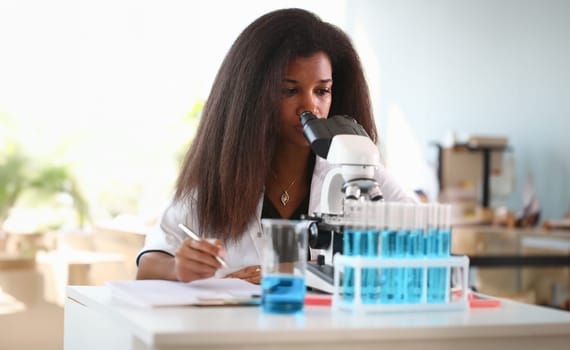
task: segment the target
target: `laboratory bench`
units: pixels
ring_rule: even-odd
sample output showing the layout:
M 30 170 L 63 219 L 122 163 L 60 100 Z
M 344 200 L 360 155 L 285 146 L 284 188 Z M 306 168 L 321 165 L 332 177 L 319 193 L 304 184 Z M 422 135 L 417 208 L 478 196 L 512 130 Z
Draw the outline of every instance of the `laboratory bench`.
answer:
M 453 254 L 469 256 L 470 262 L 470 285 L 476 288 L 482 293 L 511 298 L 531 303 L 559 307 L 570 297 L 570 232 L 563 230 L 552 230 L 509 228 L 497 226 L 489 226 L 468 225 L 453 227 L 451 250 Z
M 329 306 L 307 306 L 302 314 L 294 315 L 263 314 L 258 306 L 224 307 L 177 307 L 149 308 L 132 306 L 116 301 L 107 286 L 68 286 L 64 312 L 64 346 L 65 350 L 82 349 L 278 349 L 395 349 L 402 350 L 423 349 L 427 350 L 444 349 L 478 350 L 507 349 L 567 349 L 570 342 L 570 313 L 563 311 L 501 299 L 500 307 L 471 309 L 451 311 L 422 311 L 358 313 L 334 309 Z

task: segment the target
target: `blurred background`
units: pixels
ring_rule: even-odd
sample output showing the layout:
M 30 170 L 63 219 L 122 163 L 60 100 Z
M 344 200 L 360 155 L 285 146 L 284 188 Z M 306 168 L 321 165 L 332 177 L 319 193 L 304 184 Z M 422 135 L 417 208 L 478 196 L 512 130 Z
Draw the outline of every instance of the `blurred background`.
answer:
M 348 32 L 361 56 L 372 95 L 384 164 L 405 187 L 421 195 L 424 201 L 453 203 L 453 251 L 459 254 L 524 256 L 532 254 L 566 256 L 570 253 L 570 137 L 570 45 L 570 2 L 563 0 L 320 0 L 290 1 L 84 0 L 0 0 L 0 335 L 3 349 L 62 349 L 64 286 L 71 284 L 101 285 L 110 280 L 133 279 L 136 269 L 134 258 L 171 194 L 181 159 L 192 139 L 213 78 L 232 42 L 249 23 L 269 10 L 302 6 Z M 472 282 L 480 291 L 561 309 L 569 296 L 570 274 L 567 264 L 545 268 L 521 266 L 473 268 Z M 24 337 L 31 329 L 35 337 Z

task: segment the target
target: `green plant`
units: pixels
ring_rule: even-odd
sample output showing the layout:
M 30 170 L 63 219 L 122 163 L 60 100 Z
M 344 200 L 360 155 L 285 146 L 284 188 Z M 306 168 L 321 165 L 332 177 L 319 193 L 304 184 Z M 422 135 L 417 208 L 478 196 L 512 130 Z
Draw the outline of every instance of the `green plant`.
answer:
M 23 155 L 16 152 L 9 154 L 2 152 L 0 156 L 0 228 L 7 218 L 11 209 L 15 204 L 21 192 L 26 186 L 26 181 L 23 175 L 26 161 Z
M 12 209 L 16 206 L 25 198 L 28 203 L 41 204 L 52 204 L 56 196 L 64 194 L 71 198 L 72 205 L 76 213 L 79 226 L 84 226 L 88 213 L 88 205 L 69 169 L 63 165 L 52 164 L 38 159 L 34 159 L 26 155 L 22 149 L 14 142 L 0 134 L 0 230 L 8 218 Z

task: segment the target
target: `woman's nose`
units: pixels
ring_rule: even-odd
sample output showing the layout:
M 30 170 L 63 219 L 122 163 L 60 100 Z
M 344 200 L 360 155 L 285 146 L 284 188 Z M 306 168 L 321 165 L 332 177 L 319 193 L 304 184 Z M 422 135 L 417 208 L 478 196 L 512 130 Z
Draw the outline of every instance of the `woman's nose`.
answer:
M 305 96 L 300 102 L 298 107 L 296 113 L 299 117 L 304 111 L 309 111 L 319 118 L 321 118 L 319 109 L 312 96 Z

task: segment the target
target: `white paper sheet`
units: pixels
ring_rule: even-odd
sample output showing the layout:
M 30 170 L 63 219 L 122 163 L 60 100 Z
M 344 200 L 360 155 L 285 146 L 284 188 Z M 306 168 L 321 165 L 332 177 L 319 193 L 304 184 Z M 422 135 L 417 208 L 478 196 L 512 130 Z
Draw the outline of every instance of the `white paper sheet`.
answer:
M 243 280 L 234 278 L 211 278 L 209 279 L 199 280 L 188 283 L 172 281 L 158 280 L 142 280 L 112 281 L 105 283 L 111 290 L 112 298 L 132 304 L 149 307 L 156 307 L 190 305 L 213 305 L 249 303 L 258 299 L 261 293 L 261 289 L 259 285 L 252 284 Z

